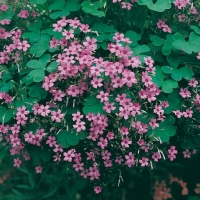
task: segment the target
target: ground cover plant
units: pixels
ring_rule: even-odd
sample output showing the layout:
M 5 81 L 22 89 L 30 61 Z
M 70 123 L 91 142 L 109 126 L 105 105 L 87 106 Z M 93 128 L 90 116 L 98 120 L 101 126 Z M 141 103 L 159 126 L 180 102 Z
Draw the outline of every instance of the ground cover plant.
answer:
M 163 168 L 166 174 L 171 174 L 165 170 L 171 166 L 184 166 L 188 159 L 192 164 L 198 156 L 200 141 L 200 112 L 199 63 L 200 55 L 199 2 L 187 0 L 135 0 L 127 1 L 115 0 L 111 1 L 45 0 L 37 0 L 7 2 L 0 4 L 0 71 L 1 76 L 0 85 L 0 132 L 2 155 L 2 160 L 9 156 L 13 166 L 17 168 L 19 173 L 24 173 L 24 183 L 19 183 L 18 188 L 26 190 L 27 195 L 34 195 L 26 198 L 60 199 L 66 197 L 54 197 L 61 194 L 59 188 L 68 184 L 68 192 L 74 176 L 83 184 L 68 197 L 73 199 L 78 190 L 82 190 L 89 185 L 97 199 L 109 193 L 111 187 L 116 188 L 127 182 L 133 188 L 133 183 L 128 179 L 130 175 L 141 179 L 139 174 L 148 173 L 147 180 L 156 179 L 155 191 L 162 191 L 164 182 L 153 174 Z M 179 184 L 185 191 L 179 194 L 186 195 L 188 200 L 197 198 L 199 183 L 198 178 L 194 184 L 192 191 L 197 186 L 196 193 L 189 195 L 188 190 L 179 176 L 175 181 L 171 176 L 170 180 Z M 46 186 L 49 174 L 59 172 L 61 176 L 53 178 L 51 189 Z M 120 198 L 128 198 L 128 192 L 124 189 Z M 152 184 L 148 189 L 148 195 L 153 195 Z M 162 199 L 172 199 L 171 195 L 158 197 Z M 14 190 L 15 195 L 20 195 L 19 190 Z M 52 184 L 57 181 L 60 184 L 56 187 Z M 38 187 L 43 182 L 45 186 Z M 146 195 L 145 199 L 152 197 Z M 6 174 L 12 174 L 12 170 Z M 42 192 L 36 194 L 38 190 Z

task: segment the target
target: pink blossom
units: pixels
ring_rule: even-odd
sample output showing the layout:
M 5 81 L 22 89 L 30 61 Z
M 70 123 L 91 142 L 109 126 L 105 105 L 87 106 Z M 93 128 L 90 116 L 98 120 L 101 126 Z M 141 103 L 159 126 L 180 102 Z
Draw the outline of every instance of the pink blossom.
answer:
M 37 166 L 36 168 L 35 166 L 36 173 L 42 173 L 42 167 L 41 166 Z
M 19 168 L 22 162 L 19 158 L 20 157 L 18 157 L 14 159 L 14 165 L 12 166 Z
M 102 192 L 102 188 L 99 186 L 95 186 L 94 188 L 94 192 L 97 194 L 101 193 Z
M 65 115 L 66 114 L 61 114 L 61 110 L 59 108 L 57 112 L 55 111 L 51 111 L 52 116 L 51 119 L 52 121 L 61 122 L 61 120 Z
M 127 138 L 123 138 L 121 143 L 122 147 L 129 148 L 129 145 L 132 144 L 132 141 L 128 139 L 130 138 L 125 137 Z
M 140 163 L 142 167 L 147 166 L 148 166 L 148 163 L 149 159 L 144 157 L 141 157 L 143 158 L 139 160 L 139 164 Z
M 77 124 L 73 125 L 74 129 L 75 127 L 77 132 L 81 132 L 81 130 L 86 130 L 85 123 L 86 122 L 80 121 L 76 121 L 76 123 Z

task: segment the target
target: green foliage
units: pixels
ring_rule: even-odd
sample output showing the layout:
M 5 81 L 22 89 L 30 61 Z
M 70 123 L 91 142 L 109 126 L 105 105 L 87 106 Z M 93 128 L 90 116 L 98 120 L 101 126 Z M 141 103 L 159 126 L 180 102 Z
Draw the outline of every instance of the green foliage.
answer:
M 167 116 L 165 120 L 158 125 L 160 126 L 148 134 L 151 134 L 157 138 L 161 138 L 159 139 L 163 142 L 168 142 L 170 138 L 170 137 L 174 136 L 176 132 L 176 128 L 173 124 L 175 123 L 175 118 L 170 115 L 168 116 Z
M 102 10 L 103 9 L 106 2 L 101 0 L 99 1 L 92 2 L 88 1 L 85 1 L 81 4 L 83 12 L 87 13 L 85 14 L 89 14 L 99 17 L 103 17 L 105 16 L 105 12 L 103 11 Z M 100 8 L 101 10 L 99 10 Z
M 198 52 L 200 51 L 200 36 L 195 33 L 196 32 L 191 32 L 189 36 L 189 40 L 187 42 L 184 37 L 181 33 L 178 32 L 174 34 L 174 38 L 175 42 L 174 41 L 173 46 L 177 49 L 182 50 L 187 53 L 190 54 L 193 52 L 197 53 Z
M 158 0 L 154 3 L 153 4 L 153 0 L 138 0 L 139 5 L 145 5 L 151 10 L 158 12 L 162 12 L 166 10 L 166 9 L 170 9 L 171 7 L 171 1 L 169 0 Z

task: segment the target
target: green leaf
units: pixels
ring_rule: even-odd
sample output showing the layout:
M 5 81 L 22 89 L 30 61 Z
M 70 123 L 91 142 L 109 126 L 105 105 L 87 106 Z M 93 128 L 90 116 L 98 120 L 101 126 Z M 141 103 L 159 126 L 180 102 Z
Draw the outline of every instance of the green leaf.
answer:
M 59 144 L 64 148 L 66 148 L 70 146 L 71 145 L 67 142 L 67 138 L 68 132 L 66 130 L 62 130 L 61 132 L 57 134 L 57 140 L 58 144 Z
M 98 114 L 98 113 L 107 115 L 107 114 L 103 109 L 104 104 L 102 103 L 97 103 L 99 104 L 87 105 L 83 107 L 83 112 L 86 116 L 89 112 L 96 114 Z
M 47 0 L 30 0 L 30 3 L 37 4 L 43 4 L 47 2 Z
M 100 17 L 101 17 L 105 16 L 105 12 L 97 10 L 100 8 L 103 8 L 104 4 L 104 2 L 102 1 L 91 2 L 89 1 L 85 1 L 81 4 L 83 12 L 85 12 L 85 13 Z
M 55 61 L 51 62 L 47 67 L 46 70 L 51 73 L 54 72 L 56 72 L 58 67 L 58 63 Z
M 30 86 L 29 87 L 30 89 L 28 93 L 31 97 L 37 97 L 39 99 L 43 98 L 42 97 L 42 95 L 45 95 L 43 94 L 48 92 L 42 88 L 42 83 L 35 83 Z
M 162 142 L 168 142 L 171 136 L 174 136 L 176 132 L 176 127 L 171 124 L 174 124 L 175 120 L 172 116 L 167 116 L 164 122 L 162 122 L 158 125 L 160 126 L 154 130 L 153 131 L 154 136 L 161 139 Z
M 74 133 L 72 133 L 68 132 L 67 138 L 67 142 L 72 146 L 74 146 L 78 144 L 79 142 L 79 137 Z
M 185 39 L 181 33 L 175 33 L 174 36 L 175 42 L 173 42 L 173 45 L 176 49 L 181 50 L 181 49 L 185 52 L 189 54 L 192 54 L 190 53 L 194 52 L 196 53 L 200 51 L 200 36 L 197 34 L 193 32 L 191 32 L 189 36 L 189 38 L 188 43 Z
M 197 26 L 191 25 L 190 28 L 196 32 L 196 33 L 200 35 L 200 30 Z
M 81 5 L 79 4 L 79 0 L 67 0 L 65 7 L 65 10 L 72 11 L 78 11 L 80 9 Z
M 155 46 L 160 46 L 164 44 L 164 43 L 163 39 L 156 35 L 152 35 L 150 38 L 150 39 Z
M 173 89 L 178 87 L 178 85 L 177 81 L 173 80 L 167 80 L 163 82 L 162 85 L 162 89 L 165 93 L 169 93 L 173 92 Z
M 141 38 L 141 35 L 136 33 L 135 31 L 130 30 L 125 33 L 125 37 L 131 38 L 129 39 L 133 42 L 129 45 L 132 46 L 136 46 L 138 44 L 137 40 L 138 42 Z
M 37 60 L 31 60 L 26 64 L 27 66 L 28 67 L 34 69 L 42 69 L 45 67 Z
M 30 43 L 34 43 L 39 41 L 40 39 L 40 34 L 35 32 L 26 32 L 21 35 L 25 38 L 28 38 Z
M 2 80 L 4 83 L 13 78 L 12 74 L 10 72 L 6 70 L 7 71 L 1 71 L 3 72 L 2 75 Z
M 175 69 L 179 66 L 180 62 L 180 59 L 178 55 L 173 54 L 168 56 L 167 55 L 167 60 L 170 65 Z
M 49 7 L 49 10 L 63 10 L 65 5 L 65 0 L 54 0 L 54 4 L 53 2 Z
M 165 43 L 162 47 L 162 51 L 163 55 L 170 55 L 171 53 L 171 48 L 169 44 L 167 43 Z
M 151 51 L 150 50 L 150 48 L 146 45 L 142 44 L 144 45 L 138 45 L 133 48 L 133 50 L 136 54 L 137 55 Z
M 194 74 L 191 68 L 189 67 L 183 67 L 179 69 L 180 72 L 183 78 L 185 78 L 187 80 L 191 80 L 194 75 Z
M 51 150 L 50 152 L 48 148 L 44 148 L 42 152 L 42 160 L 46 162 L 48 162 L 51 158 L 51 153 L 52 155 Z
M 89 96 L 85 99 L 83 101 L 83 105 L 93 105 L 99 103 L 99 101 L 96 97 L 95 95 L 90 95 L 92 96 Z
M 48 49 L 49 48 L 50 36 L 48 35 L 41 34 L 41 38 L 40 38 L 39 42 L 38 42 L 34 44 L 33 45 L 30 49 L 30 53 L 33 54 L 37 54 L 34 56 L 38 57 L 42 56 Z
M 200 200 L 200 197 L 196 196 L 189 196 L 187 200 Z
M 0 20 L 11 20 L 12 18 L 15 14 L 15 12 L 13 12 L 13 9 L 11 7 L 1 15 L 0 16 Z M 2 13 L 2 12 L 1 11 L 1 13 Z
M 35 69 L 37 70 L 33 70 L 27 75 L 27 79 L 33 79 L 34 82 L 40 82 L 44 79 L 45 75 L 44 69 Z
M 55 19 L 59 17 L 62 18 L 63 16 L 67 16 L 71 13 L 67 10 L 63 10 L 65 11 L 58 11 L 51 14 L 50 13 L 50 18 Z
M 178 81 L 182 80 L 182 72 L 181 74 L 180 70 L 173 70 L 171 76 L 174 80 Z
M 157 84 L 158 87 L 162 86 L 163 82 L 163 80 L 166 76 L 162 71 L 160 67 L 159 66 L 155 66 L 156 70 L 156 74 L 153 76 L 152 77 L 152 81 L 156 84 Z
M 173 69 L 171 67 L 167 66 L 162 66 L 161 68 L 164 73 L 167 74 L 171 74 Z
M 40 30 L 42 25 L 42 21 L 40 20 L 39 19 L 36 23 L 30 24 L 27 28 L 29 31 L 33 32 L 40 33 Z
M 156 3 L 151 2 L 154 0 L 138 0 L 138 4 L 141 5 L 146 5 L 149 9 L 154 11 L 161 12 L 165 11 L 166 9 L 170 9 L 171 7 L 171 1 L 169 0 L 157 0 Z
M 5 92 L 8 93 L 10 89 L 11 91 L 14 87 L 14 82 L 15 81 L 11 80 L 6 83 L 4 83 L 0 89 L 1 92 Z
M 4 122 L 5 123 L 9 121 L 10 121 L 10 120 L 14 115 L 13 114 L 13 110 L 7 110 L 5 107 L 1 106 L 0 107 L 0 122 Z

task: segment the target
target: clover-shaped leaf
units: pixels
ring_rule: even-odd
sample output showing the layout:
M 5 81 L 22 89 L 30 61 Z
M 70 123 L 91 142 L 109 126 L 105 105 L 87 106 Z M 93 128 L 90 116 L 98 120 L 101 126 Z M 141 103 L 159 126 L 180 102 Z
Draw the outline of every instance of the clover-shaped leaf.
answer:
M 135 31 L 130 30 L 125 33 L 125 37 L 131 38 L 129 39 L 133 42 L 130 44 L 128 45 L 130 46 L 136 46 L 138 44 L 137 40 L 138 42 L 141 38 L 141 35 L 135 32 Z
M 25 88 L 30 89 L 28 93 L 29 95 L 29 96 L 33 97 L 37 97 L 38 99 L 42 99 L 47 95 L 47 91 L 42 88 L 42 83 L 35 83 L 31 85 L 30 85 Z
M 154 3 L 153 4 L 153 0 L 138 0 L 139 5 L 146 5 L 149 9 L 154 11 L 161 12 L 165 11 L 166 9 L 170 9 L 171 7 L 171 1 L 169 0 L 158 0 Z
M 165 93 L 169 93 L 173 92 L 173 89 L 178 87 L 178 85 L 177 81 L 173 80 L 165 80 L 167 81 L 163 81 L 162 85 L 162 89 Z
M 173 45 L 176 49 L 181 50 L 181 49 L 185 52 L 189 54 L 192 54 L 190 53 L 194 52 L 196 53 L 200 51 L 200 36 L 194 32 L 191 32 L 189 36 L 189 40 L 187 42 L 184 37 L 181 33 L 176 33 L 174 34 L 174 38 L 175 42 L 173 42 Z
M 0 106 L 0 122 L 5 122 L 5 123 L 9 121 L 10 121 L 10 119 L 14 116 L 13 111 L 14 110 L 9 110 L 2 106 Z
M 163 92 L 166 93 L 170 93 L 174 91 L 172 90 L 178 87 L 178 85 L 177 81 L 170 79 L 165 80 L 167 77 L 163 72 L 159 66 L 156 66 L 156 72 L 155 76 L 152 76 L 152 81 L 156 84 L 157 84 L 158 87 L 162 87 Z M 169 70 L 167 69 L 163 68 L 166 70 Z M 170 72 L 168 71 L 167 71 L 168 73 Z
M 30 53 L 33 54 L 37 54 L 34 56 L 38 57 L 42 56 L 48 49 L 49 48 L 50 36 L 48 35 L 41 34 L 41 38 L 40 39 L 37 43 L 33 44 L 31 48 L 30 49 Z
M 137 55 L 139 55 L 150 51 L 150 48 L 146 45 L 142 44 L 144 45 L 138 45 L 132 48 L 134 53 Z
M 101 114 L 107 115 L 107 114 L 103 109 L 104 104 L 102 103 L 96 103 L 98 104 L 88 105 L 84 106 L 83 108 L 83 112 L 86 116 L 89 112 L 96 114 L 100 113 Z
M 196 32 L 196 33 L 200 35 L 200 30 L 197 26 L 191 25 L 190 28 Z
M 34 43 L 39 41 L 40 39 L 40 30 L 42 25 L 42 21 L 40 20 L 39 20 L 35 23 L 30 24 L 27 28 L 30 32 L 26 32 L 21 35 L 25 38 L 28 38 L 30 43 Z
M 176 132 L 176 127 L 174 126 L 173 125 L 175 121 L 174 117 L 170 115 L 171 116 L 167 116 L 164 122 L 160 122 L 159 127 L 154 130 L 153 131 L 153 135 L 158 138 L 163 142 L 168 142 L 171 136 L 174 136 Z
M 99 17 L 103 17 L 105 16 L 105 12 L 98 10 L 99 9 L 104 7 L 104 2 L 102 1 L 97 1 L 93 2 L 87 1 L 85 1 L 81 4 L 83 12 Z
M 47 2 L 47 0 L 30 0 L 30 3 L 37 4 L 43 4 Z
M 156 35 L 152 35 L 150 38 L 150 39 L 155 46 L 160 46 L 164 44 L 164 40 L 158 36 Z

